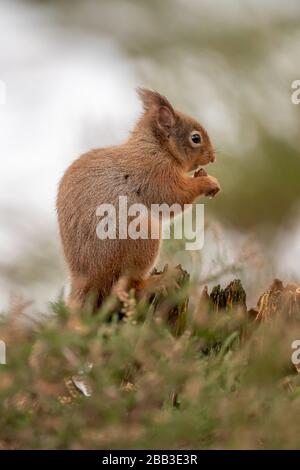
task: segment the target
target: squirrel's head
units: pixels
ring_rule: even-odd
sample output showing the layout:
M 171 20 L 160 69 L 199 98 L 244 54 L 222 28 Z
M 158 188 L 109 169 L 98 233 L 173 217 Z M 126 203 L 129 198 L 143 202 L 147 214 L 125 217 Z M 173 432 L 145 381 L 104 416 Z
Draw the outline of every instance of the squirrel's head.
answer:
M 141 123 L 149 127 L 153 136 L 158 139 L 161 145 L 169 151 L 183 168 L 187 171 L 193 170 L 200 166 L 203 166 L 215 160 L 215 153 L 207 133 L 200 123 L 195 119 L 175 110 L 166 98 L 157 92 L 142 88 L 138 88 L 138 94 L 143 102 L 144 110 L 144 114 Z

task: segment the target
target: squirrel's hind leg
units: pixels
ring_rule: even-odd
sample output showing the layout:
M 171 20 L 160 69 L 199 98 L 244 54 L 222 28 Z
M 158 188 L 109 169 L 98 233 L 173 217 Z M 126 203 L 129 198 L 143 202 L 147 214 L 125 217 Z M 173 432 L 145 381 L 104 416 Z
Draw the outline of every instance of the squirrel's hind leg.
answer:
M 100 289 L 96 288 L 92 286 L 90 280 L 84 276 L 80 275 L 72 275 L 71 282 L 71 288 L 68 299 L 67 305 L 71 312 L 77 312 L 83 308 L 92 313 L 96 311 L 100 307 L 102 302 L 103 302 L 104 296 Z

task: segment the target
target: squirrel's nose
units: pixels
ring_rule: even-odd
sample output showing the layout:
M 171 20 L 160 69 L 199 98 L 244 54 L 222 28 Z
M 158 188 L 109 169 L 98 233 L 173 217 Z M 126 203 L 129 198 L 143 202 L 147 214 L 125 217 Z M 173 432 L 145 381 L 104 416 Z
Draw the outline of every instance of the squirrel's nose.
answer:
M 213 152 L 210 157 L 210 160 L 212 163 L 215 162 L 216 158 L 216 156 L 214 152 Z

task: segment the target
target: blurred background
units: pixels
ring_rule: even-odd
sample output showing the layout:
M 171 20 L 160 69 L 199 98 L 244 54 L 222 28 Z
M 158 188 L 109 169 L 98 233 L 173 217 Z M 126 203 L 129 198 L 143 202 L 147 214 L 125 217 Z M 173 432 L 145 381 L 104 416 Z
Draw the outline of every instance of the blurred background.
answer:
M 167 96 L 176 108 L 193 115 L 206 127 L 218 152 L 217 161 L 208 171 L 219 178 L 223 191 L 215 200 L 206 202 L 206 242 L 201 253 L 187 253 L 180 244 L 165 243 L 161 263 L 183 264 L 200 283 L 223 281 L 237 274 L 242 280 L 252 304 L 260 291 L 267 287 L 274 276 L 290 281 L 300 279 L 300 141 L 300 107 L 291 103 L 291 82 L 300 78 L 300 4 L 298 0 L 239 0 L 214 1 L 202 0 L 0 0 L 0 80 L 6 84 L 6 100 L 0 107 L 0 150 L 1 160 L 0 183 L 0 307 L 2 311 L 19 299 L 33 301 L 31 308 L 42 309 L 62 292 L 67 282 L 56 222 L 55 201 L 58 182 L 67 166 L 80 154 L 92 148 L 118 143 L 125 139 L 141 110 L 134 88 L 140 85 L 156 89 Z

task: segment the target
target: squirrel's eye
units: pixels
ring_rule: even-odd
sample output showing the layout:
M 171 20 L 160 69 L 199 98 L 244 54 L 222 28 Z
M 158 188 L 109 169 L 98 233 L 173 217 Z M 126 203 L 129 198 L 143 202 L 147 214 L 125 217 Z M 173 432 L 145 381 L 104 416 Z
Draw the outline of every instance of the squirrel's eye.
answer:
M 195 145 L 195 147 L 200 145 L 202 141 L 202 139 L 201 135 L 197 132 L 193 132 L 190 137 L 191 138 L 191 142 L 194 147 Z

